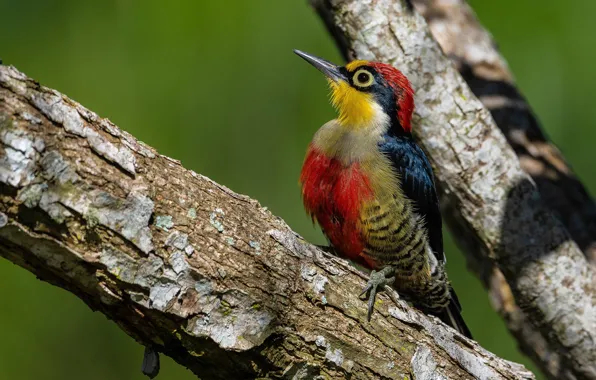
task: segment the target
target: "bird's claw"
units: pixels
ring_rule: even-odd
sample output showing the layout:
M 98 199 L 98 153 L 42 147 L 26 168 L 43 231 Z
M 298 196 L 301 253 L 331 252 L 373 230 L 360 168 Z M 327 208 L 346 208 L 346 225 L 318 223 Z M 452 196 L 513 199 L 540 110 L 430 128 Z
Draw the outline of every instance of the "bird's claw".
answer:
M 374 309 L 374 305 L 376 297 L 377 292 L 383 290 L 384 286 L 392 284 L 395 280 L 394 273 L 394 269 L 390 267 L 387 267 L 380 271 L 371 271 L 369 280 L 366 285 L 359 297 L 365 300 L 368 299 L 368 307 L 367 320 L 370 321 Z

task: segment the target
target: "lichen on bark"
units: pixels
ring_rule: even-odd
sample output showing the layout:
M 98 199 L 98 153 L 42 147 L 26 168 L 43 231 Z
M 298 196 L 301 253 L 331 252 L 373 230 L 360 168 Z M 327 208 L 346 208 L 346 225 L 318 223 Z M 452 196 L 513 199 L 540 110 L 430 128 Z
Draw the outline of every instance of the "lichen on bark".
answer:
M 414 135 L 430 157 L 442 195 L 442 201 L 449 226 L 467 242 L 468 255 L 495 262 L 511 289 L 511 294 L 530 323 L 540 331 L 550 351 L 560 354 L 564 373 L 580 378 L 596 379 L 596 315 L 594 270 L 572 237 L 543 201 L 532 179 L 522 168 L 513 150 L 487 110 L 475 96 L 434 39 L 423 17 L 417 13 L 409 1 L 395 0 L 311 0 L 346 57 L 388 62 L 402 70 L 411 81 L 416 93 L 415 100 Z
M 204 379 L 255 378 L 327 378 L 331 379 L 424 378 L 435 374 L 451 378 L 533 379 L 532 375 L 521 366 L 499 358 L 432 318 L 428 317 L 400 301 L 381 294 L 373 322 L 366 322 L 366 305 L 357 295 L 367 277 L 343 260 L 325 253 L 301 239 L 284 222 L 252 200 L 183 167 L 177 161 L 163 156 L 65 96 L 39 85 L 11 67 L 0 67 L 0 255 L 42 278 L 75 294 L 94 309 L 105 314 L 140 343 L 168 355 Z

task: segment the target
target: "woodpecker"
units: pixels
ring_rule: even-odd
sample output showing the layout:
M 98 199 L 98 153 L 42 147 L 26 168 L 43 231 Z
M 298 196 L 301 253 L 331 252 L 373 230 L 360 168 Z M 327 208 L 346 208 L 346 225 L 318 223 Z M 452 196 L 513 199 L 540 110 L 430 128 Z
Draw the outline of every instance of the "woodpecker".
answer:
M 319 224 L 336 253 L 371 270 L 370 279 L 361 295 L 368 299 L 368 321 L 372 314 L 377 291 L 389 285 L 419 309 L 438 318 L 461 333 L 471 338 L 471 334 L 461 315 L 461 306 L 447 278 L 442 236 L 442 223 L 432 169 L 428 159 L 411 135 L 411 121 L 414 108 L 414 92 L 408 80 L 402 72 L 388 64 L 357 60 L 340 67 L 315 56 L 297 50 L 293 51 L 323 73 L 327 78 L 331 91 L 331 102 L 338 112 L 338 117 L 324 124 L 315 134 L 309 146 L 300 176 L 301 192 L 305 208 L 314 221 Z

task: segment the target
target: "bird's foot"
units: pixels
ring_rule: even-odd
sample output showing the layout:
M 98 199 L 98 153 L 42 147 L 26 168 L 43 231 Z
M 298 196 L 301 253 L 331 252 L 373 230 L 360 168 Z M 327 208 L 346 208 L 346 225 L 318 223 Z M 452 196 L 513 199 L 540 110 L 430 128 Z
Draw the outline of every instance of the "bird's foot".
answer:
M 384 267 L 381 271 L 377 271 L 373 270 L 370 274 L 370 278 L 366 286 L 360 295 L 364 300 L 368 299 L 368 309 L 367 320 L 370 321 L 374 307 L 377 292 L 382 291 L 385 285 L 391 285 L 395 280 L 395 269 L 392 267 Z

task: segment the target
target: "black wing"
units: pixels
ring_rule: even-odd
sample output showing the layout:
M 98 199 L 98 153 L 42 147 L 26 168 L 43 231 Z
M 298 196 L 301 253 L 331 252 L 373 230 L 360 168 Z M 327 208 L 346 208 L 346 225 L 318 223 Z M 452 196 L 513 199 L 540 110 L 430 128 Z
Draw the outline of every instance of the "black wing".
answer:
M 418 214 L 424 217 L 428 231 L 429 243 L 439 262 L 445 260 L 442 235 L 442 223 L 433 175 L 432 168 L 424 152 L 408 137 L 401 137 L 387 136 L 380 146 L 381 151 L 387 155 L 401 180 L 402 189 L 407 197 L 412 200 Z

